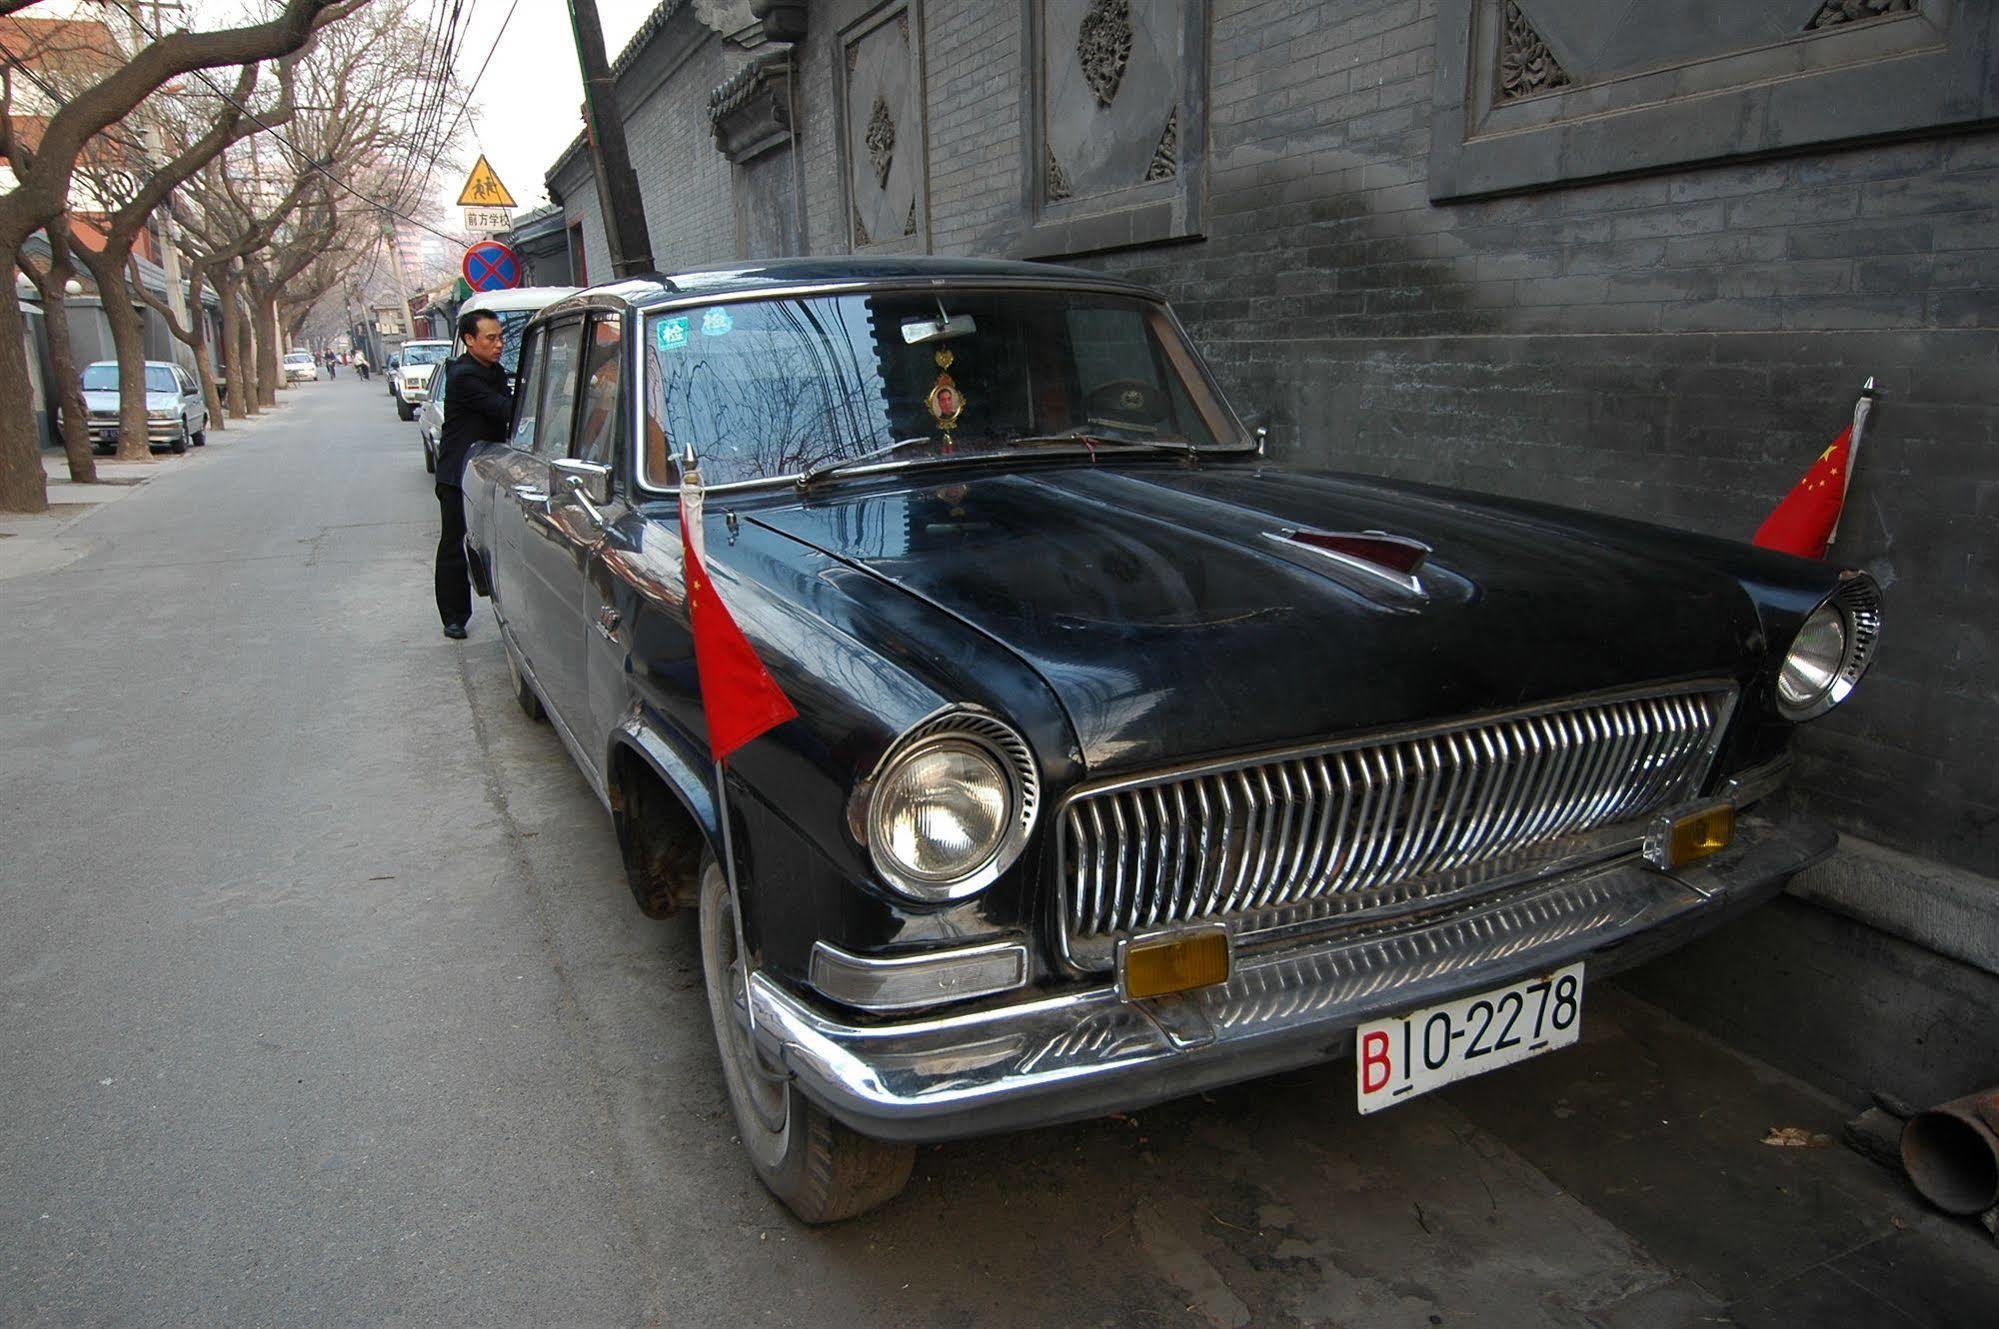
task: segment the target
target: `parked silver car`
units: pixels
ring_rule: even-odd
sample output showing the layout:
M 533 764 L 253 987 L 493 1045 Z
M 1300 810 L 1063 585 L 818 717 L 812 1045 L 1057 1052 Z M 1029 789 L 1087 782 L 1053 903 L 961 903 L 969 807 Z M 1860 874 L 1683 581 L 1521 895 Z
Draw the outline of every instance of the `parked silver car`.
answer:
M 391 391 L 396 400 L 398 416 L 404 421 L 413 421 L 432 387 L 432 377 L 452 354 L 453 342 L 446 340 L 424 340 L 403 343 L 399 368 L 391 372 Z
M 149 444 L 156 450 L 164 446 L 177 454 L 204 443 L 209 414 L 196 378 L 176 363 L 149 361 L 144 363 Z M 119 367 L 116 361 L 102 361 L 91 364 L 83 371 L 82 382 L 91 440 L 96 451 L 109 452 L 116 449 L 119 435 Z

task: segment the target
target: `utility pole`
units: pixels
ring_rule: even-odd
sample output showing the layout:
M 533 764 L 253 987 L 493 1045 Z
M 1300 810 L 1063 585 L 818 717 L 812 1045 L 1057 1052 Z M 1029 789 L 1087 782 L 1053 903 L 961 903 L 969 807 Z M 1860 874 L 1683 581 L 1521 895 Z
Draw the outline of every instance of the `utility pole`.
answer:
M 385 209 L 383 213 L 383 238 L 390 262 L 405 341 L 415 339 L 415 330 L 410 305 L 407 275 L 404 269 L 401 248 L 395 232 L 393 214 Z
M 605 51 L 595 0 L 569 0 L 569 10 L 584 86 L 586 127 L 614 276 L 625 277 L 640 275 L 655 269 L 638 181 L 630 160 L 624 127 Z

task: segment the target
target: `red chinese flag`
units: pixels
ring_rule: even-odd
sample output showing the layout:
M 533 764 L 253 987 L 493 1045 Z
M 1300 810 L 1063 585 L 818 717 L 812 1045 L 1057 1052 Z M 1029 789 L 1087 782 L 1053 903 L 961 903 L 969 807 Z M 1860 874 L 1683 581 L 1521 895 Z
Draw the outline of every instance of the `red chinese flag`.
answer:
M 1809 558 L 1823 558 L 1842 511 L 1846 490 L 1852 430 L 1850 426 L 1821 456 L 1757 530 L 1753 544 Z
M 733 752 L 774 727 L 796 717 L 796 711 L 754 651 L 715 590 L 696 547 L 684 502 L 682 527 L 685 580 L 699 682 L 712 755 L 717 762 L 725 761 Z

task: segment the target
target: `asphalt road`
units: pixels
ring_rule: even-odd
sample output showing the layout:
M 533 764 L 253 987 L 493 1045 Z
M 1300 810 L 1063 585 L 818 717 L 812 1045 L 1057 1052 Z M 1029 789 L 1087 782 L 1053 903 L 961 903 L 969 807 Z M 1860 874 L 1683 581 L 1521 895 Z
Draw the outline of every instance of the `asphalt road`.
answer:
M 292 391 L 279 417 L 231 434 L 66 530 L 64 562 L 11 576 L 0 547 L 0 1325 L 1246 1325 L 1428 1325 L 1967 1324 L 1970 1309 L 1999 1307 L 1999 1278 L 1981 1234 L 1932 1219 L 1887 1174 L 1844 1150 L 1764 1147 L 1772 1124 L 1836 1132 L 1842 1109 L 1606 986 L 1591 992 L 1581 1047 L 1361 1120 L 1348 1065 L 1326 1067 L 1114 1119 L 924 1150 L 908 1193 L 887 1210 L 826 1231 L 799 1227 L 758 1186 L 731 1138 L 687 920 L 646 921 L 629 902 L 608 821 L 550 731 L 518 713 L 484 603 L 468 643 L 442 639 L 428 589 L 437 510 L 415 441 L 380 386 L 346 377 Z

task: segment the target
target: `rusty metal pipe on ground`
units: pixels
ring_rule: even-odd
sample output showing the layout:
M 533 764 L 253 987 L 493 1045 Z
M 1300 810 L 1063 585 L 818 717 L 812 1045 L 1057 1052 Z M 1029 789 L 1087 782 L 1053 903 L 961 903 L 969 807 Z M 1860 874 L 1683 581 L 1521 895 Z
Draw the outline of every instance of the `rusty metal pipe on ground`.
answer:
M 1935 1206 L 1951 1214 L 1973 1216 L 1999 1206 L 1999 1087 L 1993 1087 L 1915 1114 L 1908 1120 L 1900 1138 L 1900 1152 L 1905 1171 L 1918 1191 Z

